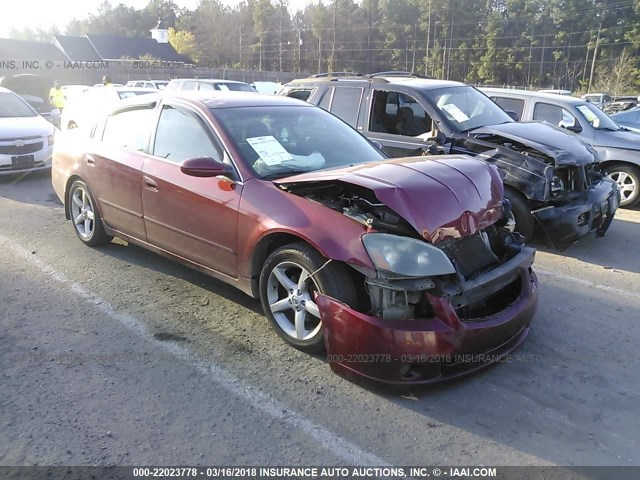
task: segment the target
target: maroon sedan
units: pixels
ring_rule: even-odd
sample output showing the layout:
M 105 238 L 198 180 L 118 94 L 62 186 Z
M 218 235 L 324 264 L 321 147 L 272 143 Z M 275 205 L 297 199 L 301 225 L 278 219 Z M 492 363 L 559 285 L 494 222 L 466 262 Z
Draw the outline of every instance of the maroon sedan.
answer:
M 193 267 L 261 299 L 265 312 L 277 333 L 290 344 L 309 353 L 326 349 L 332 368 L 389 383 L 429 383 L 461 375 L 500 359 L 524 340 L 537 304 L 536 278 L 531 268 L 535 251 L 523 245 L 521 237 L 503 228 L 509 216 L 502 205 L 503 187 L 497 168 L 463 155 L 390 160 L 366 138 L 326 111 L 294 99 L 227 92 L 193 96 L 147 95 L 128 100 L 99 118 L 89 133 L 70 134 L 56 143 L 52 172 L 53 185 L 80 240 L 91 247 L 107 243 L 116 236 Z

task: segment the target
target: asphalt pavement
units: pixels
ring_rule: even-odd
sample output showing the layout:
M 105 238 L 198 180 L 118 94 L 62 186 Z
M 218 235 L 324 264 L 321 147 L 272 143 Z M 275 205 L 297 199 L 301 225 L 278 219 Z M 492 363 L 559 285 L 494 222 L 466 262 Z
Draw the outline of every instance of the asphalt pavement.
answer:
M 561 253 L 539 245 L 535 266 L 540 278 L 540 304 L 529 337 L 508 361 L 454 383 L 398 394 L 357 384 L 333 374 L 323 357 L 304 354 L 284 344 L 271 329 L 257 301 L 224 284 L 118 239 L 108 246 L 91 250 L 77 239 L 45 174 L 0 179 L 0 465 L 243 465 L 640 465 L 640 249 L 640 209 L 620 210 L 606 238 L 588 237 Z

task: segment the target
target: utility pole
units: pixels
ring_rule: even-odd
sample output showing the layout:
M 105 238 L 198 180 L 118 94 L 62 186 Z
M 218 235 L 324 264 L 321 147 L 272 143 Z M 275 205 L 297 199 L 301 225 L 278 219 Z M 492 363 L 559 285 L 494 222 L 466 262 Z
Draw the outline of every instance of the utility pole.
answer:
M 599 44 L 602 25 L 602 20 L 600 20 L 599 26 L 597 34 L 596 42 L 593 55 L 590 73 L 587 91 L 587 93 L 590 93 L 593 81 L 594 74 Z
M 411 73 L 415 72 L 416 51 L 417 35 L 417 26 L 414 22 L 413 48 L 412 57 L 412 66 Z
M 532 56 L 532 52 L 534 37 L 534 26 L 532 26 L 532 30 L 530 44 L 528 63 L 527 83 L 529 84 L 529 87 L 532 87 L 531 68 Z
M 428 64 L 429 60 L 430 37 L 431 23 L 431 1 L 429 1 L 428 14 L 428 23 L 426 37 L 425 61 L 425 76 L 428 76 L 429 70 Z
M 540 66 L 539 73 L 539 87 L 542 87 L 544 61 L 546 45 L 546 34 L 543 34 L 543 44 L 542 49 Z

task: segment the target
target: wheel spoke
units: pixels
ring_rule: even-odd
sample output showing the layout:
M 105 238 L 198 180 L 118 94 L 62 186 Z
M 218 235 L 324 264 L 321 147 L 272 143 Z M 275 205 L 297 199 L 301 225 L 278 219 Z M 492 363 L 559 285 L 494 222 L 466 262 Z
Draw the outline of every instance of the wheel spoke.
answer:
M 303 309 L 301 309 L 295 312 L 295 321 L 296 339 L 304 339 L 306 332 L 305 327 L 306 311 Z
M 296 288 L 296 284 L 287 276 L 283 268 L 274 268 L 273 272 L 280 284 L 288 291 L 294 290 Z
M 84 223 L 85 235 L 90 235 L 91 231 L 91 221 L 88 219 L 86 219 Z
M 93 221 L 95 218 L 93 211 L 89 210 L 86 212 L 87 214 L 88 219 Z
M 74 193 L 73 197 L 73 201 L 78 207 L 82 207 L 83 205 L 81 200 L 78 195 Z
M 82 190 L 82 206 L 86 208 L 87 204 L 87 198 L 86 191 Z
M 320 318 L 320 315 L 318 307 L 316 303 L 308 299 L 305 303 L 305 308 L 307 312 L 317 318 Z
M 292 308 L 292 306 L 288 299 L 289 298 L 284 298 L 278 301 L 277 301 L 270 305 L 271 310 L 274 314 L 275 313 L 287 310 Z
M 76 225 L 80 225 L 84 220 L 84 217 L 82 213 L 80 213 L 74 220 L 74 221 Z
M 305 269 L 304 268 L 301 272 L 297 285 L 298 290 L 304 291 L 305 289 L 305 284 L 307 280 L 310 276 L 309 272 Z

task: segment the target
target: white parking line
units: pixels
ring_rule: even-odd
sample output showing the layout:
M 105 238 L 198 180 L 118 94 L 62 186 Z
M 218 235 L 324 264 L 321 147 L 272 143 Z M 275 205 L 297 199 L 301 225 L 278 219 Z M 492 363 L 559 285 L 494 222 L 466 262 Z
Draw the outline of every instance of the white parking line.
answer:
M 362 449 L 356 445 L 321 426 L 317 425 L 299 413 L 293 411 L 287 406 L 269 395 L 254 388 L 218 365 L 211 363 L 186 361 L 185 358 L 194 358 L 187 349 L 175 343 L 156 340 L 149 332 L 143 322 L 128 314 L 119 312 L 105 300 L 70 280 L 63 274 L 22 247 L 0 235 L 0 241 L 33 266 L 49 277 L 60 283 L 68 286 L 74 294 L 95 306 L 100 312 L 113 318 L 142 338 L 180 358 L 229 392 L 239 397 L 254 408 L 262 411 L 270 416 L 304 432 L 316 440 L 327 450 L 350 465 L 359 466 L 389 466 L 390 464 L 373 454 Z
M 535 267 L 534 269 L 537 274 L 554 278 L 568 282 L 571 282 L 597 289 L 621 296 L 636 300 L 640 300 L 640 294 L 635 292 L 599 284 L 579 278 L 561 274 Z

